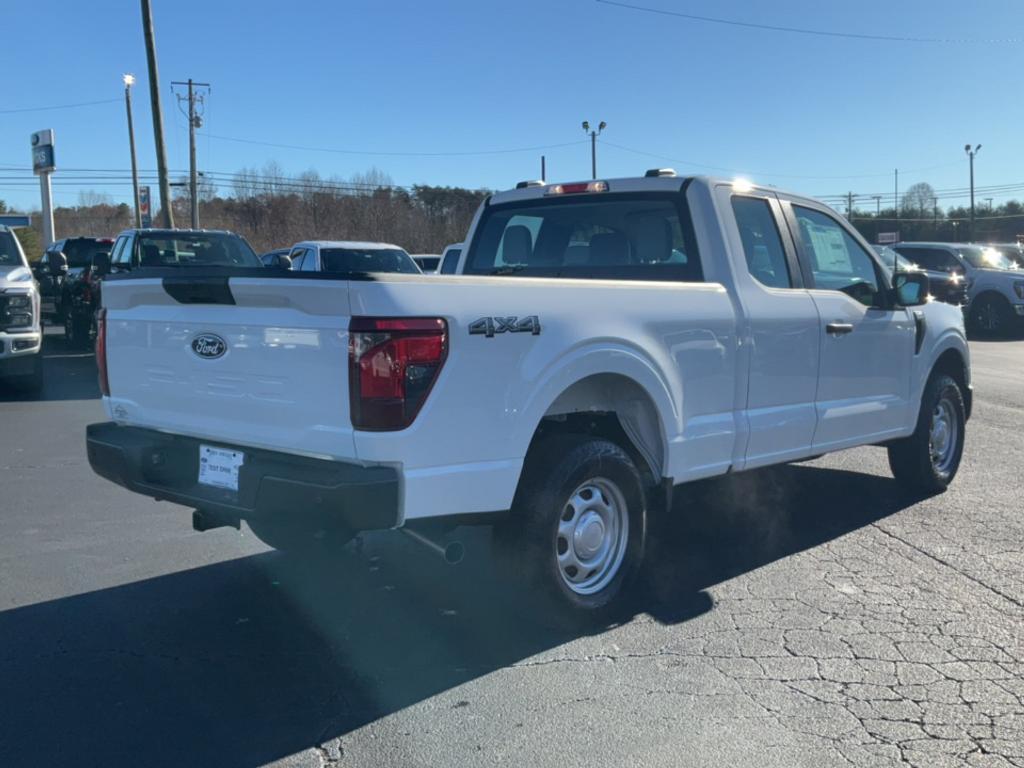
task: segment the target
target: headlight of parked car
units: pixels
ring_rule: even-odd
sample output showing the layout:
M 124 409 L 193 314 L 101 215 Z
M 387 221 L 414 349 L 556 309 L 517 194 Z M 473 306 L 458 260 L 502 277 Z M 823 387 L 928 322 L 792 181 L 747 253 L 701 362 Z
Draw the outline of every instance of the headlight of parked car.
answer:
M 32 295 L 27 294 L 9 294 L 3 309 L 0 313 L 0 327 L 30 327 L 33 323 L 33 314 Z

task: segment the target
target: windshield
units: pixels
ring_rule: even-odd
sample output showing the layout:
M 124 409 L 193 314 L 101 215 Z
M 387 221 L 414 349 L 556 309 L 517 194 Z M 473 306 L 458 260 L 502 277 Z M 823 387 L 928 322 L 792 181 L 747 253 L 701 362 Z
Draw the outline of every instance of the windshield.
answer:
M 892 266 L 895 262 L 898 271 L 918 271 L 922 268 L 911 260 L 887 246 L 875 245 L 873 247 L 887 271 L 892 271 Z
M 245 240 L 237 235 L 225 233 L 141 233 L 138 238 L 139 266 L 150 267 L 231 266 L 262 267 L 262 263 Z
M 996 249 L 987 247 L 961 247 L 959 251 L 961 256 L 972 266 L 976 268 L 983 268 L 1007 270 L 1016 268 L 1016 263 Z
M 997 245 L 988 247 L 995 250 L 1007 257 L 1017 268 L 1024 267 L 1024 253 L 1019 247 L 1011 245 Z
M 6 231 L 0 231 L 0 267 L 19 266 L 24 266 L 24 262 L 16 239 L 13 233 Z
M 592 194 L 488 207 L 470 247 L 465 274 L 515 274 L 560 277 L 701 281 L 702 271 L 694 241 L 684 235 L 678 195 L 648 194 L 612 195 Z
M 74 268 L 91 266 L 94 255 L 98 253 L 110 253 L 113 241 L 88 238 L 78 238 L 66 241 L 63 252 L 67 258 L 69 267 Z
M 325 248 L 320 250 L 324 271 L 335 273 L 370 273 L 374 272 L 416 274 L 420 271 L 409 255 L 402 249 Z

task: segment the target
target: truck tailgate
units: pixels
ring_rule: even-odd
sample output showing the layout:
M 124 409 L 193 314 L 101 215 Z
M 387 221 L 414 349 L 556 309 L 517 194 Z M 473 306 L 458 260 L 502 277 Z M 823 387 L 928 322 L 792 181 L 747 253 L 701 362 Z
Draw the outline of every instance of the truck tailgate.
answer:
M 349 283 L 345 281 L 263 277 L 219 278 L 213 277 L 139 278 L 105 280 L 102 299 L 107 312 L 108 407 L 111 418 L 121 423 L 210 439 L 220 443 L 245 445 L 327 458 L 355 458 L 348 395 L 348 363 Z

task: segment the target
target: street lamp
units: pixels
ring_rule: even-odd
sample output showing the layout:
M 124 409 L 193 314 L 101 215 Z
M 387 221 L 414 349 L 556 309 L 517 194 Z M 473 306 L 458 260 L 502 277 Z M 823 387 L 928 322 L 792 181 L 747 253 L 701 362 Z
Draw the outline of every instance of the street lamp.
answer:
M 135 76 L 127 72 L 122 78 L 125 86 L 125 98 L 128 126 L 131 160 L 133 191 L 133 204 L 136 229 L 142 227 L 139 199 L 139 190 L 138 177 L 131 102 L 131 87 L 135 82 Z
M 965 151 L 969 157 L 970 173 L 970 240 L 974 240 L 975 210 L 974 187 L 974 158 L 981 148 L 980 144 L 976 145 L 972 150 L 971 144 L 965 144 Z
M 582 121 L 582 127 L 584 131 L 589 133 L 591 139 L 592 151 L 592 178 L 596 180 L 596 138 L 608 125 L 603 121 L 600 122 L 596 130 L 591 130 L 590 125 L 588 121 Z

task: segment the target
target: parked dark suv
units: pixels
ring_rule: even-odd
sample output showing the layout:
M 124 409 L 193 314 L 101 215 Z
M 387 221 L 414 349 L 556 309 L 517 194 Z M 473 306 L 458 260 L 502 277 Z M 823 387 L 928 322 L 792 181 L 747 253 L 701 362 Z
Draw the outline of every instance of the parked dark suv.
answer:
M 101 286 L 103 277 L 109 273 L 148 268 L 186 268 L 192 266 L 222 266 L 263 267 L 262 262 L 244 238 L 231 232 L 219 230 L 155 229 L 132 229 L 121 232 L 113 242 L 113 247 L 109 254 L 101 252 L 95 253 L 89 267 L 73 283 L 77 290 L 71 295 L 67 316 L 73 318 L 70 325 L 65 326 L 71 344 L 85 344 L 96 330 L 97 311 L 101 305 Z
M 33 265 L 35 275 L 40 287 L 43 317 L 53 324 L 66 324 L 66 316 L 70 307 L 70 289 L 92 265 L 94 255 L 102 253 L 110 254 L 114 240 L 110 238 L 82 237 L 74 237 L 58 240 L 49 245 L 44 252 L 41 260 Z M 51 266 L 61 263 L 60 253 L 66 257 L 67 270 L 55 269 Z

